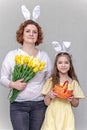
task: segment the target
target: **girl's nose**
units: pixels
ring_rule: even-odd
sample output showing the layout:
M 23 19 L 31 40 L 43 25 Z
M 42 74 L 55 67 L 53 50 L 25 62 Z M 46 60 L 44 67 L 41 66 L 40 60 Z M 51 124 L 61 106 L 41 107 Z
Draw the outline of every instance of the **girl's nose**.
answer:
M 65 66 L 64 62 L 62 65 L 63 66 Z

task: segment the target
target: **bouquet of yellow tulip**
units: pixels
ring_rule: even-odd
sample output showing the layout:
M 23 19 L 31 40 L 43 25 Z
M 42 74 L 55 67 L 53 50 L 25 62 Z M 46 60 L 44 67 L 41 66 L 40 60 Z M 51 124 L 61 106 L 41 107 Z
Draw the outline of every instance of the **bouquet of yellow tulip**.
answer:
M 36 58 L 35 58 L 32 56 L 17 55 L 15 57 L 15 63 L 14 70 L 12 74 L 12 81 L 16 81 L 23 78 L 25 83 L 29 82 L 29 80 L 33 78 L 36 74 L 38 72 L 43 70 L 45 66 L 46 63 L 45 62 L 41 62 L 40 59 Z M 12 93 L 10 97 L 10 102 L 13 103 L 20 91 L 14 88 L 12 91 Z

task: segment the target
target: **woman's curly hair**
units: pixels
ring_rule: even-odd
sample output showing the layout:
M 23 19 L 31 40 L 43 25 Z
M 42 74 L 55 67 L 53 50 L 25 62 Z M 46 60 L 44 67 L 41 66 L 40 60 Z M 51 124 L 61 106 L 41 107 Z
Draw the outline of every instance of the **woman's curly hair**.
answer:
M 30 24 L 33 25 L 35 25 L 37 27 L 38 33 L 38 37 L 36 42 L 35 45 L 36 46 L 42 43 L 43 41 L 43 34 L 42 29 L 39 25 L 39 24 L 32 20 L 28 20 L 26 21 L 19 26 L 19 28 L 16 33 L 16 38 L 18 42 L 22 45 L 23 45 L 23 35 L 25 27 Z

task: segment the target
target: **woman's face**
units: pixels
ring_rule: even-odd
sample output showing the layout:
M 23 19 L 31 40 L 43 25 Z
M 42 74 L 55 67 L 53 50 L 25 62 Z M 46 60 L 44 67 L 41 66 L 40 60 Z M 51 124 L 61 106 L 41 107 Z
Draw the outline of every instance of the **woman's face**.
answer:
M 57 61 L 57 68 L 59 72 L 63 74 L 67 74 L 70 68 L 70 64 L 68 56 L 64 55 L 61 56 L 60 55 Z
M 30 43 L 35 44 L 37 40 L 38 36 L 38 31 L 36 26 L 32 24 L 30 24 L 25 27 L 23 37 L 24 43 Z

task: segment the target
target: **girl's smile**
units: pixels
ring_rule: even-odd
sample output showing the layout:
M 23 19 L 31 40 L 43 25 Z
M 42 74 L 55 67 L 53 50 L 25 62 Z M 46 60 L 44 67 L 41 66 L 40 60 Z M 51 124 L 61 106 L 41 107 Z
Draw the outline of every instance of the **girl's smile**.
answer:
M 67 73 L 69 71 L 70 67 L 69 58 L 68 60 L 67 56 L 63 55 L 64 56 L 60 56 L 58 59 L 57 64 L 58 71 L 62 73 Z

